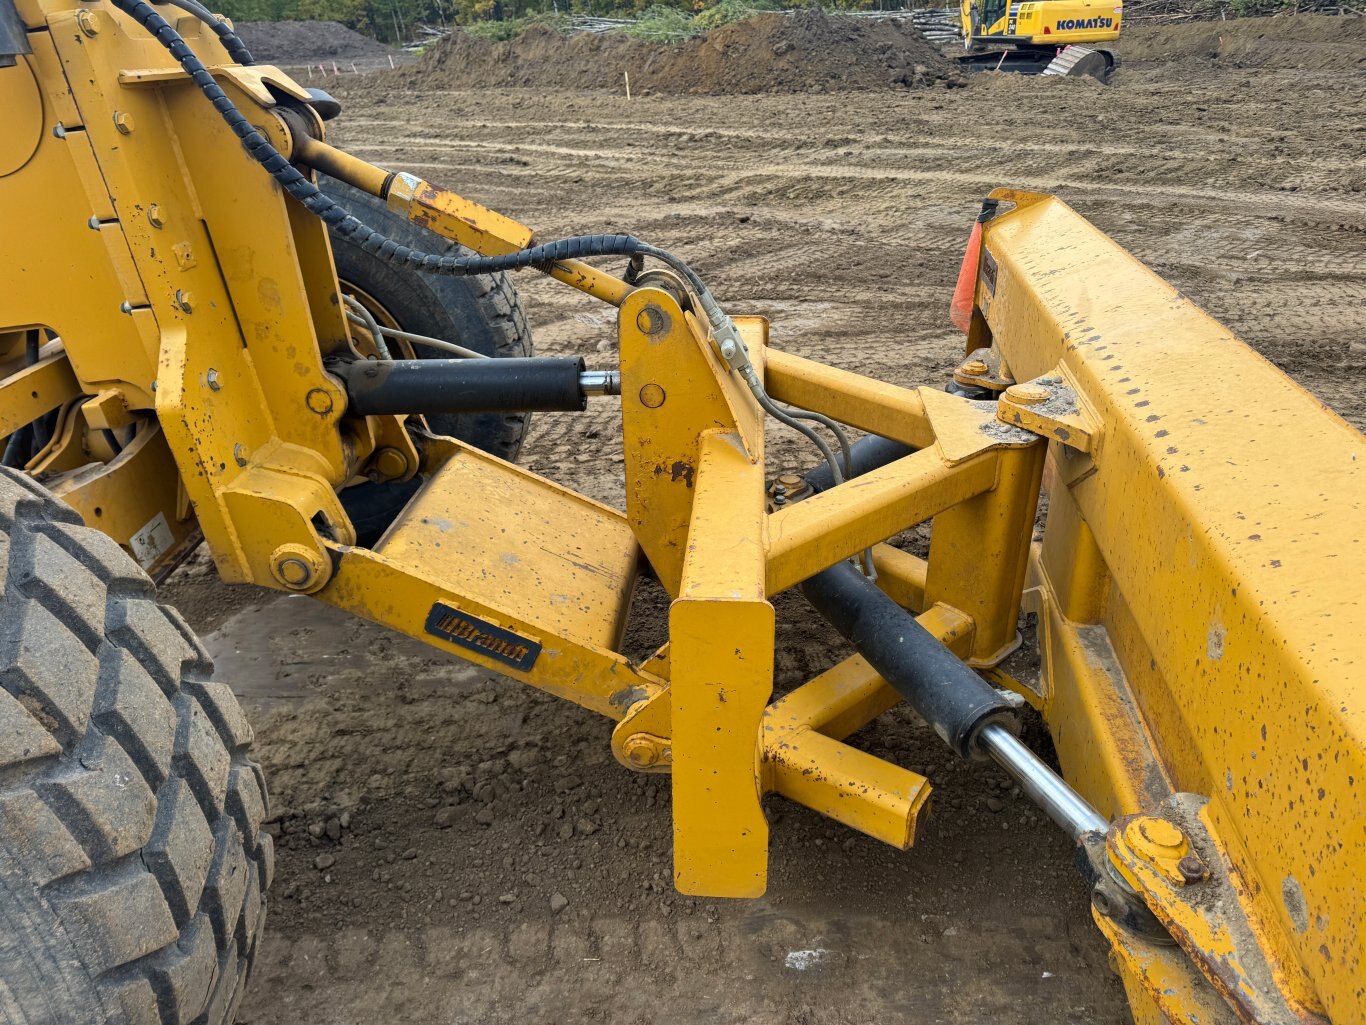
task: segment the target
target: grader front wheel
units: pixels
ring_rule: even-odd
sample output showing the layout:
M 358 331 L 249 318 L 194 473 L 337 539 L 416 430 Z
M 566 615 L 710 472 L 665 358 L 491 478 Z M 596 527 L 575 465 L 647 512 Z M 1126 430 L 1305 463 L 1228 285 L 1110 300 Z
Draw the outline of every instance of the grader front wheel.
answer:
M 152 582 L 119 547 L 28 478 L 0 468 L 0 900 L 0 1021 L 25 1025 L 223 1025 L 231 1022 L 261 936 L 273 864 L 271 838 L 260 830 L 267 799 L 260 768 L 248 757 L 251 731 L 228 687 L 210 680 L 213 665 L 177 613 L 157 603 Z

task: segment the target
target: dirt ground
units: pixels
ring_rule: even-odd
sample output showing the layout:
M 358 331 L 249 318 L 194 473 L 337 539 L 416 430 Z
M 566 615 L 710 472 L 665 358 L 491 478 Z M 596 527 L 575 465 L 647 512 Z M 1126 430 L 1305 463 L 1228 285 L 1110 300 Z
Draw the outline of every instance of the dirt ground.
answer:
M 395 63 L 404 63 L 414 58 L 404 50 L 389 46 L 334 21 L 276 21 L 272 22 L 245 22 L 235 25 L 235 30 L 258 62 L 296 69 L 305 66 L 312 68 L 324 63 L 330 67 L 334 61 L 346 70 L 354 63 L 360 70 L 382 68 L 391 57 Z
M 1064 841 L 994 769 L 958 765 L 904 709 L 888 713 L 854 742 L 932 778 L 936 804 L 916 848 L 900 854 L 775 798 L 769 895 L 753 903 L 688 899 L 671 892 L 667 781 L 630 774 L 611 759 L 606 721 L 309 602 L 218 585 L 202 562 L 184 568 L 164 590 L 198 628 L 252 714 L 270 781 L 279 861 L 266 946 L 240 1016 L 243 1023 L 752 1023 L 756 1025 L 1125 1022 L 1128 1014 Z M 768 314 L 777 346 L 904 385 L 943 381 L 962 349 L 945 316 L 964 241 L 981 196 L 1000 183 L 1056 192 L 1358 427 L 1366 427 L 1360 384 L 1366 360 L 1366 82 L 1361 75 L 1296 67 L 1297 33 L 1320 34 L 1366 56 L 1359 20 L 1281 20 L 1279 48 L 1264 33 L 1248 65 L 1187 51 L 1127 61 L 1111 88 L 1084 81 L 979 75 L 966 88 L 799 96 L 641 97 L 526 90 L 406 93 L 379 75 L 340 89 L 346 108 L 336 136 L 358 154 L 448 185 L 532 224 L 545 235 L 627 230 L 687 257 L 733 312 Z M 534 417 L 524 463 L 605 501 L 621 502 L 619 420 L 609 402 L 595 402 L 589 414 Z M 591 366 L 612 366 L 613 312 L 529 275 L 519 280 L 542 354 L 585 353 Z M 779 598 L 778 686 L 791 687 L 844 655 L 815 638 L 801 601 Z M 642 650 L 659 637 L 664 601 L 647 589 L 632 625 L 631 645 Z M 784 438 L 772 449 L 772 471 L 809 465 L 810 453 Z M 1211 353 L 1209 377 L 1189 387 L 1219 391 L 1219 354 Z
M 383 55 L 395 49 L 333 21 L 275 21 L 271 22 L 246 22 L 235 25 L 235 31 L 252 51 L 257 60 L 264 63 L 289 62 L 330 57 L 361 57 Z
M 511 41 L 495 42 L 458 31 L 435 44 L 422 62 L 393 77 L 400 88 L 417 90 L 484 87 L 533 87 L 547 89 L 604 89 L 624 92 L 627 74 L 637 96 L 659 93 L 682 94 L 778 93 L 921 88 L 940 80 L 961 85 L 964 75 L 907 20 L 881 21 L 826 14 L 816 8 L 791 15 L 763 14 L 721 26 L 699 37 L 663 45 L 617 32 L 564 34 L 544 26 L 535 27 Z

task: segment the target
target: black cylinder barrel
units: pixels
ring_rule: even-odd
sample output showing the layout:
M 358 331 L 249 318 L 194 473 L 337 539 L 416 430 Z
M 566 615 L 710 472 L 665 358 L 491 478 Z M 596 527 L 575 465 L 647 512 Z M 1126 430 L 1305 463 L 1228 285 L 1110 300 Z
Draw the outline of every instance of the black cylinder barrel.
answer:
M 852 469 L 845 475 L 851 478 L 881 467 L 913 453 L 914 449 L 907 445 L 878 435 L 869 435 L 850 445 Z M 823 463 L 804 474 L 807 480 L 817 492 L 825 491 L 834 486 L 833 474 L 828 464 Z
M 999 693 L 962 662 L 902 608 L 848 562 L 842 562 L 804 581 L 799 588 L 809 602 L 878 672 L 959 755 L 969 759 L 981 756 L 974 748 L 974 736 L 988 721 L 1015 721 L 1015 710 Z
M 439 414 L 556 411 L 580 411 L 586 408 L 586 399 L 579 381 L 585 365 L 582 357 L 560 358 L 522 358 L 387 360 L 359 360 L 339 369 L 349 398 L 348 411 L 358 415 L 422 413 Z

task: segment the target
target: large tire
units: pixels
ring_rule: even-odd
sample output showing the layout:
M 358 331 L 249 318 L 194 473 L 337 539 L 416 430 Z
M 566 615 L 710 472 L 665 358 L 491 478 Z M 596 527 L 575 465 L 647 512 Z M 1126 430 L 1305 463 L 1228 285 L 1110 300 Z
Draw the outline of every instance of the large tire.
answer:
M 0 1021 L 9 1025 L 218 1025 L 231 1023 L 261 936 L 273 864 L 272 839 L 259 829 L 267 806 L 261 769 L 247 756 L 252 734 L 229 688 L 210 681 L 212 662 L 175 611 L 158 604 L 151 581 L 115 543 L 16 470 L 0 469 L 0 887 Z
M 525 357 L 533 354 L 530 332 L 519 297 L 506 274 L 448 277 L 405 271 L 381 260 L 352 241 L 333 236 L 333 253 L 339 280 L 373 297 L 403 331 L 453 342 L 491 357 Z M 443 253 L 463 251 L 390 210 L 383 202 L 344 183 L 320 175 L 319 188 L 354 216 L 390 238 L 422 251 Z M 493 413 L 485 414 L 427 416 L 433 431 L 457 438 L 510 462 L 517 458 L 529 424 L 529 413 Z M 418 358 L 450 358 L 449 353 L 415 344 L 411 353 Z

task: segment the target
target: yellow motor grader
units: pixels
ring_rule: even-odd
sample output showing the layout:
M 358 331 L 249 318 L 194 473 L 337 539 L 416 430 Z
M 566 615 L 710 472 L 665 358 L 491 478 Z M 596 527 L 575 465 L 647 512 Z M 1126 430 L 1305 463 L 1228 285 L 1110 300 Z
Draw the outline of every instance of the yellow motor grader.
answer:
M 747 899 L 765 892 L 769 827 L 760 802 L 775 793 L 905 850 L 932 802 L 932 781 L 845 743 L 863 725 L 904 700 L 964 759 L 993 759 L 1069 836 L 1138 1022 L 1345 1023 L 1363 1021 L 1366 894 L 1365 439 L 1056 198 L 1000 188 L 982 205 L 954 306 L 967 343 L 952 382 L 898 387 L 784 353 L 760 317 L 732 317 L 684 259 L 626 234 L 537 241 L 528 227 L 409 174 L 373 166 L 327 144 L 337 102 L 254 60 L 226 23 L 193 0 L 0 0 L 0 662 L 0 1021 L 27 1023 L 229 1023 L 260 942 L 273 865 L 266 790 L 241 710 L 184 621 L 157 601 L 154 584 L 202 542 L 223 578 L 308 595 L 604 714 L 611 751 L 628 770 L 667 775 L 672 792 L 674 881 L 686 893 Z M 513 464 L 529 411 L 582 410 L 589 401 L 621 403 L 626 508 L 600 504 Z M 542 272 L 617 309 L 618 358 L 610 367 L 533 356 L 510 271 Z M 857 653 L 784 695 L 773 695 L 774 595 L 795 588 Z M 671 596 L 668 643 L 644 661 L 620 653 L 636 580 L 648 570 Z M 763 454 L 768 420 L 802 432 L 816 453 L 810 473 L 773 477 Z M 1020 642 L 1020 616 L 1035 616 L 1042 674 L 1020 681 L 1000 666 Z M 1040 712 L 1054 739 L 1060 773 L 1018 739 L 1023 705 Z M 925 559 L 887 542 L 926 521 L 933 525 Z

